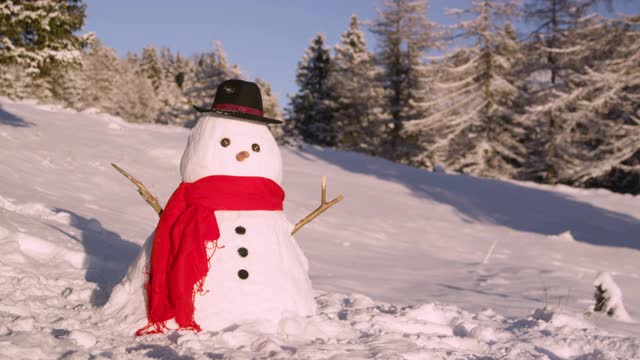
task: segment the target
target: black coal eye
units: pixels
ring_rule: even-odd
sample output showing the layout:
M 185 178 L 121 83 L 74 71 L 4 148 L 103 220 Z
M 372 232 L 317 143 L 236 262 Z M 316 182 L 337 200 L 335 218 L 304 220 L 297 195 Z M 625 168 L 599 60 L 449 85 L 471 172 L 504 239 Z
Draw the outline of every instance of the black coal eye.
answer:
M 224 147 L 226 147 L 230 145 L 230 140 L 227 138 L 223 138 L 220 142 L 220 144 Z
M 258 152 L 260 151 L 260 147 L 259 145 L 254 143 L 253 145 L 252 143 L 252 149 L 254 152 Z

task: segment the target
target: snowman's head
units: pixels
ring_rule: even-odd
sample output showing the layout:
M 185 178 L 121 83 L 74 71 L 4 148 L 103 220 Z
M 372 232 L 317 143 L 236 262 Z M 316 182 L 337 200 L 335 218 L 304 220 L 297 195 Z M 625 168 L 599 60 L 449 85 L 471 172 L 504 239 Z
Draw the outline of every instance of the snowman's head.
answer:
M 195 127 L 191 131 L 186 148 L 181 160 L 181 174 L 184 182 L 193 182 L 205 177 L 213 175 L 254 176 L 268 178 L 280 184 L 282 179 L 282 163 L 281 154 L 274 138 L 265 124 L 256 121 L 242 120 L 217 114 L 200 118 Z

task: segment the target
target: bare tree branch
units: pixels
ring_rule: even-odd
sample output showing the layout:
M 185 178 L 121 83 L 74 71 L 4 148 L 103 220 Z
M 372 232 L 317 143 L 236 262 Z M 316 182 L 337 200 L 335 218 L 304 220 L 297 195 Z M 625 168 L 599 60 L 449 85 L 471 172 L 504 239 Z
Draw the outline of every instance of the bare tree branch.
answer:
M 117 165 L 113 163 L 110 164 L 119 172 L 133 183 L 137 188 L 137 190 L 140 195 L 154 210 L 159 217 L 163 210 L 157 198 L 151 194 L 149 190 L 145 186 L 142 182 L 139 181 Z
M 329 202 L 326 201 L 326 176 L 322 176 L 321 195 L 321 205 L 308 215 L 302 219 L 297 223 L 291 233 L 293 235 L 301 228 L 308 223 L 325 211 L 343 199 L 343 195 L 340 195 Z

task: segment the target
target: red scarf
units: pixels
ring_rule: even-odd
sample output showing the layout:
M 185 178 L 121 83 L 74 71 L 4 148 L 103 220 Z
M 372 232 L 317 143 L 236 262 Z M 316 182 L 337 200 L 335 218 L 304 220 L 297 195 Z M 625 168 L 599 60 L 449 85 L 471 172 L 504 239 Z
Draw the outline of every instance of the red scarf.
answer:
M 196 292 L 202 292 L 202 287 L 209 268 L 209 263 L 206 250 L 206 242 L 218 240 L 220 234 L 214 210 L 282 210 L 285 193 L 281 187 L 272 180 L 261 177 L 246 177 L 217 175 L 203 178 L 193 183 L 181 183 L 169 200 L 160 218 L 153 241 L 148 282 L 146 283 L 148 324 L 136 332 L 137 336 L 148 334 L 161 333 L 166 329 L 166 321 L 174 318 L 180 329 L 201 330 L 194 318 L 194 299 Z

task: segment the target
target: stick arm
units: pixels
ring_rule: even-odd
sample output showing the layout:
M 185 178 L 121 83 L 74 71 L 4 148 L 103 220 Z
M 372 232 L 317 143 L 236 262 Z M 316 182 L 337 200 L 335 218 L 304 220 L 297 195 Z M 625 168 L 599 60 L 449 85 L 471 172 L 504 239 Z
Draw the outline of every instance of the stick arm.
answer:
M 137 188 L 137 190 L 140 195 L 154 210 L 159 217 L 163 210 L 157 198 L 147 189 L 143 183 L 139 181 L 123 169 L 114 163 L 111 163 L 112 167 L 113 167 L 119 172 L 133 183 Z
M 322 176 L 321 193 L 321 203 L 316 209 L 296 223 L 291 233 L 292 236 L 301 228 L 310 222 L 318 216 L 345 198 L 342 194 L 327 203 L 326 198 L 326 177 Z M 144 184 L 114 163 L 110 163 L 114 168 L 133 183 L 137 188 L 137 190 L 140 195 L 154 210 L 159 217 L 163 210 L 157 198 L 148 190 Z
M 291 233 L 292 236 L 302 227 L 310 222 L 318 216 L 336 204 L 344 198 L 344 196 L 340 195 L 327 203 L 326 198 L 326 176 L 322 176 L 321 193 L 321 202 L 318 208 L 317 208 L 308 215 L 303 218 L 297 222 L 294 228 Z

